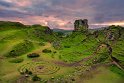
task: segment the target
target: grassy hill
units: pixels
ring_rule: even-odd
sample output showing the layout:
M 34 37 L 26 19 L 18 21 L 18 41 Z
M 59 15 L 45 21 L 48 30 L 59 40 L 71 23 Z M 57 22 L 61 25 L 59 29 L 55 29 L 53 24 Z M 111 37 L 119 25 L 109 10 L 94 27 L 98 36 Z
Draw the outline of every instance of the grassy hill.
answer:
M 91 29 L 89 32 L 76 31 L 73 31 L 70 33 L 65 35 L 66 31 L 65 31 L 61 33 L 57 31 L 52 30 L 48 27 L 47 26 L 35 25 L 24 25 L 20 23 L 16 22 L 10 22 L 0 21 L 0 83 L 104 83 L 102 82 L 111 83 L 123 83 L 124 79 L 124 46 L 124 33 L 124 28 L 119 26 L 113 26 L 107 27 L 104 29 L 92 31 Z

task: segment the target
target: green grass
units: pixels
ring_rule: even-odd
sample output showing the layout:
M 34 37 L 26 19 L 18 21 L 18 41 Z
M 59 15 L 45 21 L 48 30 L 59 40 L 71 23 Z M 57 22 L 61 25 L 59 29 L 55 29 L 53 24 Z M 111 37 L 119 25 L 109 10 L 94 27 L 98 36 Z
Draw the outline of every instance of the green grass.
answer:
M 120 75 L 113 72 L 107 68 L 101 67 L 100 69 L 99 67 L 97 74 L 95 74 L 92 76 L 94 77 L 89 80 L 85 80 L 84 83 L 123 83 L 124 80 L 123 77 L 120 76 Z
M 111 72 L 118 74 L 121 78 L 121 76 L 124 77 L 124 71 L 120 69 L 115 65 L 111 65 L 113 66 L 110 66 L 110 71 L 113 71 Z
M 16 59 L 12 59 L 8 62 L 15 63 L 20 63 L 24 61 L 24 59 L 20 58 L 14 58 Z
M 72 75 L 72 79 L 73 77 L 74 72 L 80 72 L 80 70 L 84 71 L 89 68 L 94 64 L 93 61 L 95 59 L 99 60 L 96 62 L 102 64 L 100 63 L 110 62 L 110 60 L 108 56 L 107 49 L 106 47 L 102 47 L 93 57 L 88 60 L 84 62 L 80 61 L 83 60 L 83 59 L 93 55 L 93 54 L 97 49 L 97 47 L 101 44 L 100 40 L 101 41 L 104 42 L 105 36 L 105 35 L 102 31 L 98 34 L 100 34 L 98 38 L 96 38 L 92 35 L 88 35 L 87 37 L 85 33 L 77 32 L 75 32 L 71 34 L 66 37 L 60 38 L 62 37 L 56 37 L 55 33 L 51 34 L 46 34 L 45 31 L 46 27 L 37 25 L 38 26 L 31 26 L 27 28 L 16 29 L 17 27 L 9 29 L 1 30 L 0 33 L 0 83 L 14 83 L 15 80 L 18 80 L 19 77 L 22 76 L 18 70 L 22 67 L 22 71 L 23 69 L 22 65 L 23 66 L 28 69 L 34 71 L 37 66 L 41 66 L 37 63 L 41 63 L 44 62 L 44 67 L 48 67 L 48 69 L 40 70 L 50 74 L 38 74 L 38 78 L 39 77 L 44 80 L 51 80 L 51 78 L 54 78 L 54 80 L 61 79 L 67 80 L 69 83 Z M 93 73 L 93 77 L 88 79 L 83 79 L 84 83 L 121 83 L 122 80 L 123 82 L 124 73 L 119 69 L 115 66 L 110 66 L 106 68 L 104 67 L 100 67 L 96 70 L 100 71 L 97 74 Z M 124 48 L 124 43 L 123 45 L 124 39 L 119 40 L 114 43 L 116 44 L 112 44 L 112 41 L 108 43 L 112 45 L 113 51 L 112 55 L 121 61 L 121 65 L 123 65 L 124 57 L 123 58 L 124 51 L 123 46 Z M 27 55 L 32 53 L 36 53 L 39 54 L 39 57 L 33 58 L 28 58 Z M 56 47 L 53 47 L 53 43 L 51 42 L 58 42 L 59 44 L 59 49 L 56 49 Z M 80 62 L 80 66 L 74 65 L 76 66 L 71 66 L 69 65 L 76 62 Z M 29 80 L 33 78 L 32 74 L 28 79 Z M 6 55 L 10 56 L 12 57 L 5 57 Z M 47 49 L 46 52 L 44 52 L 44 49 Z M 97 71 L 92 70 L 91 72 L 95 72 Z M 80 68 L 77 71 L 76 68 Z M 55 71 L 54 73 L 54 69 L 55 67 Z M 100 41 L 97 41 L 99 39 Z M 36 74 L 35 71 L 34 74 Z M 82 66 L 85 65 L 87 66 Z M 53 73 L 48 73 L 51 72 Z M 82 82 L 77 82 L 80 83 Z

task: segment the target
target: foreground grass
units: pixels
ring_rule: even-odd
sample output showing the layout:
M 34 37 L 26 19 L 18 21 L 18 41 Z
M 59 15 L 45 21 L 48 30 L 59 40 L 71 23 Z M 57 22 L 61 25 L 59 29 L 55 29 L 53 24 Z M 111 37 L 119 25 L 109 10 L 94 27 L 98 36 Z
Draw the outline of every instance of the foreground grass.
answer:
M 21 80 L 18 78 L 25 75 L 20 74 L 20 70 L 19 72 L 20 67 L 26 64 L 30 63 L 34 64 L 40 62 L 42 63 L 43 62 L 45 63 L 45 67 L 47 66 L 51 69 L 50 71 L 52 72 L 52 69 L 57 68 L 54 73 L 46 75 L 39 74 L 38 77 L 39 77 L 44 80 L 50 81 L 54 78 L 56 80 L 61 79 L 62 81 L 66 79 L 67 81 L 71 82 L 75 79 L 77 78 L 78 83 L 82 83 L 80 82 L 84 81 L 84 83 L 121 83 L 122 79 L 124 76 L 119 74 L 124 72 L 120 71 L 117 67 L 98 67 L 97 70 L 93 70 L 87 72 L 89 73 L 86 73 L 86 78 L 85 77 L 82 81 L 81 79 L 85 76 L 82 77 L 76 73 L 77 75 L 76 77 L 72 79 L 71 76 L 73 77 L 73 73 L 77 72 L 81 72 L 82 73 L 86 70 L 93 65 L 92 60 L 92 58 L 88 58 L 89 62 L 87 61 L 83 62 L 83 59 L 88 57 L 92 56 L 97 47 L 98 47 L 99 43 L 96 38 L 90 37 L 86 37 L 86 35 L 84 34 L 79 33 L 75 33 L 71 35 L 68 37 L 63 38 L 63 40 L 55 40 L 55 43 L 59 41 L 59 45 L 60 43 L 59 49 L 54 48 L 52 43 L 46 42 L 43 37 L 36 37 L 36 35 L 31 33 L 30 35 L 30 32 L 33 32 L 32 29 L 24 29 L 20 30 L 13 29 L 9 30 L 0 31 L 0 82 L 3 83 L 13 83 L 18 80 Z M 123 62 L 124 59 L 123 58 L 123 40 L 119 41 L 118 41 L 116 46 L 113 45 L 114 50 L 113 55 L 113 56 L 118 58 L 119 60 Z M 21 49 L 26 51 L 18 56 L 11 58 L 13 57 L 6 57 L 4 56 L 14 49 L 14 50 L 18 49 L 21 51 Z M 25 40 L 29 41 L 31 43 L 30 48 L 29 50 L 25 49 L 25 50 L 23 48 L 19 49 L 19 48 L 21 47 L 20 44 L 23 45 L 23 42 L 25 45 Z M 40 57 L 34 58 L 28 58 L 27 55 L 32 53 L 36 53 L 40 55 Z M 104 56 L 105 49 L 101 49 L 98 53 L 98 55 L 96 52 L 96 56 L 95 58 L 99 57 L 103 55 Z M 45 49 L 50 50 L 50 52 L 48 53 L 44 53 L 43 50 Z M 52 37 L 51 36 L 43 34 L 45 37 L 50 36 L 46 39 L 50 39 Z M 79 61 L 80 63 L 78 64 L 73 66 L 72 64 L 77 62 Z M 104 39 L 102 35 L 100 35 L 101 40 L 103 40 Z M 30 66 L 25 66 L 29 69 Z M 30 76 L 28 80 L 30 80 L 31 82 L 31 80 Z M 41 70 L 43 66 L 44 67 L 43 65 L 41 68 Z M 73 82 L 76 83 L 76 82 L 77 81 Z M 109 59 L 108 62 L 110 61 Z

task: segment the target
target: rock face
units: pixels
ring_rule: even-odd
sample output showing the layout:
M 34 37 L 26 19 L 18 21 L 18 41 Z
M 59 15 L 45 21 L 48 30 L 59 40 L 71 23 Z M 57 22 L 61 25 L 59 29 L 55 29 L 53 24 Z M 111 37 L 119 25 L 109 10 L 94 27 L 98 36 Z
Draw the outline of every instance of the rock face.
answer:
M 46 27 L 45 32 L 47 34 L 52 34 L 54 32 L 48 27 Z
M 74 22 L 74 31 L 87 31 L 89 26 L 88 25 L 88 20 L 86 19 L 83 20 L 81 19 L 77 20 Z
M 115 40 L 119 39 L 122 35 L 123 32 L 120 31 L 123 31 L 123 28 L 119 26 L 117 26 L 111 25 L 113 26 L 110 26 L 104 29 L 106 36 L 106 40 Z

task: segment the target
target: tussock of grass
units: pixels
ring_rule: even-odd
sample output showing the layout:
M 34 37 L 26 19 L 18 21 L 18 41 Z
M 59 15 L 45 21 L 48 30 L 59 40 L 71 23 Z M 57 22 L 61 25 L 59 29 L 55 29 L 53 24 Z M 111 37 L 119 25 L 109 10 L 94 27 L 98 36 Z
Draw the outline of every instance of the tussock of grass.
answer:
M 24 61 L 24 59 L 20 58 L 16 58 L 11 60 L 8 62 L 15 63 L 20 63 Z
M 26 53 L 31 50 L 34 46 L 33 46 L 32 42 L 26 40 L 22 43 L 20 43 L 13 48 L 6 56 L 7 57 L 14 57 L 21 56 L 21 55 Z

